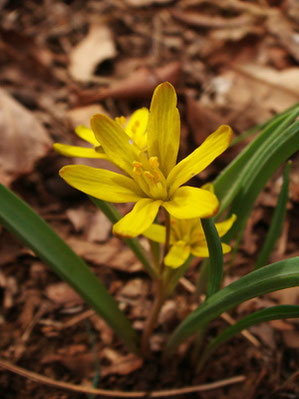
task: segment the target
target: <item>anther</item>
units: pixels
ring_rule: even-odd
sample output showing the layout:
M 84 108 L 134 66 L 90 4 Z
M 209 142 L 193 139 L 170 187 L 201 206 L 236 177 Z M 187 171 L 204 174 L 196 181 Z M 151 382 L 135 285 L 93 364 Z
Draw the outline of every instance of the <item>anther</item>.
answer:
M 157 169 L 159 166 L 159 162 L 157 156 L 152 156 L 154 157 L 150 157 L 149 160 L 150 165 L 153 169 Z
M 143 166 L 142 163 L 141 163 L 137 161 L 133 161 L 133 173 L 134 173 L 139 176 L 141 175 L 141 171 L 140 170 L 142 167 Z
M 154 182 L 155 182 L 155 178 L 154 178 L 153 174 L 148 171 L 144 171 L 144 176 L 148 178 L 150 180 Z

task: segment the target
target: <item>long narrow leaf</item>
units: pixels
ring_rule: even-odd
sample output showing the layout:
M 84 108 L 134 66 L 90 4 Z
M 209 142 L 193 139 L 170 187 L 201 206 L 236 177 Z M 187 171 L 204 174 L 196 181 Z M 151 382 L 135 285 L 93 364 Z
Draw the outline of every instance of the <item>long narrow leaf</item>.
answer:
M 278 136 L 268 140 L 257 150 L 257 155 L 253 158 L 248 165 L 248 173 L 244 176 L 241 190 L 236 197 L 231 208 L 231 212 L 237 214 L 237 219 L 230 231 L 226 234 L 225 239 L 230 240 L 238 231 L 239 235 L 251 212 L 254 202 L 265 185 L 276 169 L 294 153 L 299 149 L 299 121 L 295 121 L 291 126 Z
M 262 133 L 261 133 L 236 157 L 234 161 L 230 163 L 216 179 L 214 182 L 215 193 L 221 200 L 219 215 L 230 205 L 236 196 L 247 183 L 246 180 L 254 170 L 256 164 L 264 170 L 264 166 L 265 162 L 264 158 L 264 154 L 270 155 L 268 147 L 273 147 L 271 145 L 274 139 L 278 139 L 274 142 L 280 152 L 280 146 L 284 144 L 279 142 L 281 140 L 286 141 L 284 137 L 285 131 L 288 127 L 296 118 L 299 114 L 299 106 L 297 106 L 292 112 L 281 115 L 273 120 L 265 129 Z M 287 151 L 289 152 L 283 157 L 283 161 L 280 161 L 279 165 L 291 155 L 297 149 Z M 298 139 L 297 141 L 297 145 L 293 146 L 298 148 Z
M 299 285 L 299 257 L 281 261 L 264 267 L 248 274 L 219 291 L 211 296 L 185 319 L 177 328 L 171 336 L 167 344 L 165 352 L 166 356 L 172 354 L 180 343 L 197 332 L 200 328 L 220 315 L 224 312 L 229 310 L 241 303 L 254 297 L 278 290 Z
M 254 134 L 264 129 L 265 129 L 279 119 L 283 117 L 291 114 L 295 109 L 299 107 L 299 102 L 281 113 L 276 115 L 265 122 L 264 122 L 249 129 L 240 135 L 236 137 L 234 137 L 231 143 L 231 146 L 233 146 Z
M 221 286 L 223 275 L 223 254 L 221 242 L 216 228 L 214 222 L 212 218 L 202 219 L 202 226 L 204 231 L 208 246 L 209 252 L 209 261 L 210 259 L 209 270 L 208 283 L 207 287 L 206 298 L 208 298 L 219 290 Z
M 88 267 L 84 261 L 76 255 L 68 245 L 56 234 L 54 230 L 21 199 L 4 186 L 0 184 L 0 223 L 9 231 L 15 235 L 30 248 L 64 280 L 72 286 L 86 301 L 112 328 L 127 345 L 131 350 L 136 351 L 137 336 L 130 323 L 123 313 L 119 309 L 116 302 L 96 276 Z
M 288 199 L 289 185 L 289 179 L 291 164 L 291 162 L 289 162 L 286 167 L 284 173 L 283 182 L 274 213 L 271 222 L 264 244 L 259 254 L 255 267 L 257 269 L 265 265 L 281 233 L 285 217 Z
M 202 354 L 198 366 L 198 370 L 201 368 L 209 356 L 222 344 L 232 338 L 243 330 L 260 323 L 278 319 L 295 318 L 299 317 L 299 305 L 280 305 L 261 310 L 253 313 L 245 317 L 231 326 L 227 328 L 209 343 Z
M 152 267 L 146 255 L 144 250 L 139 242 L 136 238 L 123 239 L 127 246 L 132 250 L 143 265 L 145 269 L 152 277 L 156 277 L 156 272 Z M 91 200 L 105 215 L 113 224 L 117 222 L 121 217 L 121 216 L 115 207 L 111 204 L 106 202 L 107 201 L 100 200 L 91 196 L 88 196 Z

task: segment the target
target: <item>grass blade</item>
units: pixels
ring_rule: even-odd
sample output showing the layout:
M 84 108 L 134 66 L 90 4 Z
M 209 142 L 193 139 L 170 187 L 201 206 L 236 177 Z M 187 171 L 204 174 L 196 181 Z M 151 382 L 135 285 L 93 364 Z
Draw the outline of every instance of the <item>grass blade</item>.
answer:
M 274 213 L 271 222 L 264 244 L 259 254 L 255 267 L 256 270 L 266 264 L 271 253 L 274 248 L 275 244 L 281 233 L 283 224 L 285 217 L 288 199 L 289 187 L 289 178 L 291 165 L 290 161 L 285 168 L 283 178 L 283 182 Z
M 81 258 L 79 258 L 65 242 L 56 234 L 54 230 L 21 199 L 4 186 L 0 184 L 0 222 L 5 228 L 16 236 L 30 248 L 64 280 L 78 292 L 86 301 L 111 327 L 132 351 L 136 351 L 137 336 L 130 323 L 123 313 L 119 309 L 117 303 L 104 286 Z
M 209 258 L 210 262 L 209 266 L 208 281 L 206 296 L 207 298 L 214 294 L 220 289 L 223 277 L 223 254 L 221 242 L 216 228 L 214 222 L 212 218 L 209 218 L 201 220 L 203 228 L 207 242 L 209 251 Z
M 167 344 L 165 351 L 165 356 L 172 354 L 180 343 L 197 332 L 200 328 L 216 318 L 224 312 L 229 310 L 241 303 L 254 297 L 278 290 L 299 285 L 299 257 L 296 257 L 275 263 L 254 271 L 246 275 L 217 292 L 211 296 L 185 319 L 172 334 Z
M 238 333 L 254 325 L 273 320 L 291 318 L 295 318 L 299 317 L 299 305 L 280 305 L 261 310 L 253 313 L 247 316 L 226 329 L 209 343 L 202 354 L 200 361 L 197 368 L 197 372 L 199 371 L 206 361 L 207 359 L 220 345 L 234 337 Z

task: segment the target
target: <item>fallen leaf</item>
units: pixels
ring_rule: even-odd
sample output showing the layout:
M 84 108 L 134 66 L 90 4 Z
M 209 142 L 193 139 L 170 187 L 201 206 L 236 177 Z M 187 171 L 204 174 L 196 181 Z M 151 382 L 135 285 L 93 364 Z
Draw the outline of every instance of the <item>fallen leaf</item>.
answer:
M 295 101 L 299 99 L 299 67 L 294 67 L 285 69 L 281 71 L 277 71 L 276 69 L 256 64 L 249 63 L 238 67 L 238 69 L 242 72 L 253 78 L 269 85 L 273 85 L 274 88 L 280 89 L 286 92 L 295 97 Z
M 72 126 L 75 130 L 76 126 L 83 125 L 90 127 L 90 119 L 92 115 L 99 113 L 109 116 L 105 109 L 100 105 L 98 104 L 92 104 L 90 105 L 76 108 L 72 109 L 68 112 L 68 116 Z
M 99 265 L 109 265 L 111 259 L 119 249 L 118 243 L 117 242 L 100 245 L 95 243 L 84 241 L 75 237 L 71 237 L 66 241 L 76 253 L 78 255 L 83 258 L 87 261 Z
M 247 25 L 251 25 L 253 22 L 253 18 L 250 14 L 245 14 L 234 17 L 226 18 L 218 16 L 212 15 L 206 15 L 202 13 L 191 11 L 184 11 L 177 9 L 171 10 L 171 15 L 178 20 L 189 25 L 197 27 L 216 28 L 234 28 L 243 27 Z
M 266 21 L 266 26 L 269 32 L 274 36 L 276 36 L 281 45 L 288 50 L 289 53 L 299 62 L 299 51 L 298 40 L 299 36 L 297 31 L 298 25 L 296 24 L 292 24 L 290 20 L 285 17 L 283 13 L 278 10 L 274 10 L 276 11 L 270 13 Z
M 172 327 L 174 328 L 175 324 L 177 321 L 177 306 L 175 301 L 173 300 L 167 300 L 162 307 L 159 315 L 158 322 L 160 324 L 167 328 Z
M 66 305 L 71 306 L 75 304 L 80 304 L 84 301 L 83 300 L 67 283 L 63 282 L 58 282 L 60 283 L 56 283 L 48 285 L 45 292 L 46 296 L 57 305 Z
M 83 82 L 87 82 L 91 81 L 97 66 L 98 65 L 105 60 L 114 58 L 116 55 L 116 50 L 113 37 L 110 30 L 106 25 L 100 24 L 93 24 L 90 28 L 88 35 L 73 49 L 70 55 L 70 64 L 69 69 L 70 73 L 74 79 Z
M 129 6 L 138 7 L 143 7 L 156 4 L 166 4 L 171 2 L 174 0 L 125 0 L 125 1 Z
M 120 295 L 124 297 L 131 298 L 133 299 L 138 298 L 147 294 L 147 286 L 143 280 L 139 278 L 138 278 L 131 280 L 125 284 L 121 290 L 119 291 L 119 295 Z
M 292 287 L 286 289 L 273 292 L 269 294 L 268 293 L 269 297 L 274 298 L 278 301 L 278 303 L 282 305 L 291 304 L 298 304 L 299 298 L 299 287 Z
M 299 332 L 294 330 L 292 331 L 283 331 L 283 338 L 286 345 L 287 346 L 290 348 L 297 349 L 299 349 Z
M 0 182 L 6 185 L 10 185 L 13 181 L 21 176 L 32 172 L 36 161 L 45 156 L 52 144 L 51 140 L 46 130 L 30 111 L 25 108 L 6 92 L 0 88 L 0 128 L 1 132 L 0 151 Z
M 100 333 L 101 341 L 106 345 L 111 345 L 113 341 L 114 336 L 114 332 L 113 331 L 106 323 L 101 317 L 96 314 L 90 318 L 90 321 L 95 329 Z
M 74 373 L 79 377 L 85 377 L 90 374 L 94 372 L 95 364 L 95 359 L 93 353 L 79 353 L 75 355 L 71 355 L 66 352 L 62 354 L 50 353 L 45 356 L 44 357 L 41 362 L 43 364 L 50 364 L 55 362 L 59 362 Z
M 87 210 L 83 207 L 79 208 L 75 209 L 71 208 L 66 210 L 66 215 L 72 224 L 74 228 L 77 232 L 83 229 L 84 227 L 88 223 L 88 219 L 89 215 Z
M 215 92 L 215 103 L 222 103 L 230 104 L 230 107 L 236 110 L 246 110 L 251 116 L 254 112 L 255 123 L 261 123 L 273 116 L 273 112 L 279 113 L 292 106 L 299 100 L 299 68 L 290 68 L 280 71 L 270 67 L 266 67 L 255 64 L 248 63 L 235 67 L 231 65 L 233 70 L 225 72 L 221 77 L 229 82 L 225 91 Z
M 111 233 L 111 229 L 112 227 L 111 223 L 103 213 L 99 211 L 94 212 L 96 213 L 93 212 L 92 217 L 90 217 L 89 222 L 87 228 L 87 239 L 88 241 L 97 242 L 103 242 L 107 240 Z
M 127 375 L 137 370 L 141 367 L 143 363 L 142 359 L 135 356 L 134 354 L 122 355 L 115 351 L 107 347 L 103 349 L 100 357 L 106 359 L 112 363 L 110 366 L 101 366 L 101 376 L 104 377 L 108 375 L 114 374 L 121 375 Z
M 192 131 L 192 134 L 195 140 L 196 144 L 200 145 L 204 140 L 222 124 L 227 122 L 224 117 L 218 115 L 216 111 L 209 107 L 204 105 L 200 101 L 196 101 L 190 97 L 186 97 L 186 114 L 188 123 Z
M 122 99 L 129 99 L 148 98 L 152 95 L 153 91 L 158 84 L 163 82 L 168 81 L 174 85 L 176 85 L 179 79 L 181 72 L 181 63 L 176 61 L 159 68 L 153 69 L 143 67 L 134 72 L 127 77 L 115 83 L 109 87 L 95 91 L 88 90 L 77 92 L 77 103 L 80 105 L 93 103 L 107 98 Z

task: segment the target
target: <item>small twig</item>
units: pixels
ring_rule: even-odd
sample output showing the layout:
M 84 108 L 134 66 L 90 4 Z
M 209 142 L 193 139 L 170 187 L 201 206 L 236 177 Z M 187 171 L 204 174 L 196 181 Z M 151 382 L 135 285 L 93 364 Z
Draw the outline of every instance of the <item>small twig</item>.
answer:
M 183 276 L 180 280 L 181 285 L 188 291 L 192 294 L 196 292 L 196 287 L 188 280 L 184 277 Z M 256 347 L 260 347 L 260 343 L 248 330 L 244 330 L 240 333 Z M 232 325 L 236 323 L 236 322 L 228 313 L 224 312 L 219 316 L 229 324 Z M 201 294 L 200 299 L 201 303 L 205 300 L 205 296 Z
M 289 377 L 289 378 L 273 391 L 276 392 L 280 390 L 285 389 L 287 388 L 289 384 L 294 383 L 296 379 L 299 379 L 299 370 L 295 372 Z
M 0 367 L 1 367 L 23 377 L 36 382 L 57 388 L 58 388 L 75 392 L 88 394 L 101 395 L 106 397 L 119 398 L 155 398 L 172 396 L 177 395 L 183 395 L 189 393 L 206 391 L 220 388 L 225 386 L 239 383 L 245 381 L 246 377 L 241 375 L 212 383 L 189 387 L 183 387 L 185 388 L 147 392 L 133 392 L 113 391 L 101 389 L 97 389 L 79 385 L 58 381 L 27 370 L 12 364 L 4 360 L 0 359 Z

